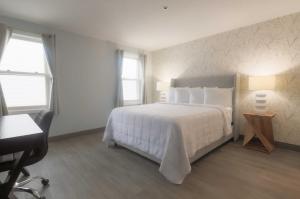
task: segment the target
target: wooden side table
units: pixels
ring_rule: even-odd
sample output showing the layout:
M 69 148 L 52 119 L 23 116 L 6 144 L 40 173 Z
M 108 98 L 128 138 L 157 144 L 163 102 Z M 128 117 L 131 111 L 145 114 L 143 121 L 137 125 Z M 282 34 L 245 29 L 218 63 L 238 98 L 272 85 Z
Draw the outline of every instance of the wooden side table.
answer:
M 243 146 L 253 149 L 269 153 L 273 151 L 275 146 L 274 145 L 273 129 L 272 124 L 272 118 L 276 116 L 275 115 L 274 113 L 245 113 L 243 114 L 247 121 L 246 129 L 245 130 Z M 255 142 L 253 138 L 254 138 L 257 137 L 260 142 Z

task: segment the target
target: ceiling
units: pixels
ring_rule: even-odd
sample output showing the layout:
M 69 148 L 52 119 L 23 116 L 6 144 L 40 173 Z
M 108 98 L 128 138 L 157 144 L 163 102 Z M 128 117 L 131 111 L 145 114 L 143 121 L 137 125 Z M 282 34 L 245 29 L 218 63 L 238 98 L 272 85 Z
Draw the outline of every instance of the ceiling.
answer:
M 185 42 L 206 36 L 271 19 L 300 11 L 300 0 L 0 0 L 0 14 L 4 16 L 20 19 L 79 34 L 115 42 L 132 47 L 138 48 L 151 51 Z M 165 5 L 169 6 L 167 10 L 163 9 Z

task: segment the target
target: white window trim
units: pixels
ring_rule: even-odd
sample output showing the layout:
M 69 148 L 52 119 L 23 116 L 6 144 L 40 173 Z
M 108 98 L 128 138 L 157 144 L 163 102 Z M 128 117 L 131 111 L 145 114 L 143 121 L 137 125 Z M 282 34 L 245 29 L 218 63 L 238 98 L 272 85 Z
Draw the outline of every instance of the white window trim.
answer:
M 37 106 L 31 107 L 25 106 L 27 107 L 12 107 L 8 109 L 9 114 L 26 114 L 37 113 L 43 110 L 49 110 L 49 107 L 45 106 Z
M 6 70 L 0 70 L 0 76 L 3 75 L 7 75 L 34 76 L 44 76 L 46 81 L 45 86 L 46 84 L 46 96 L 47 102 L 46 100 L 46 105 L 28 106 L 23 106 L 7 107 L 8 109 L 9 114 L 17 114 L 32 113 L 36 113 L 42 110 L 48 110 L 50 106 L 50 95 L 52 83 L 53 79 L 49 71 L 47 64 L 47 60 L 45 60 L 45 73 L 33 72 L 25 72 Z M 42 40 L 39 35 L 27 33 L 20 32 L 16 31 L 17 32 L 13 32 L 13 34 L 12 38 L 20 39 L 22 40 L 36 42 L 40 43 Z

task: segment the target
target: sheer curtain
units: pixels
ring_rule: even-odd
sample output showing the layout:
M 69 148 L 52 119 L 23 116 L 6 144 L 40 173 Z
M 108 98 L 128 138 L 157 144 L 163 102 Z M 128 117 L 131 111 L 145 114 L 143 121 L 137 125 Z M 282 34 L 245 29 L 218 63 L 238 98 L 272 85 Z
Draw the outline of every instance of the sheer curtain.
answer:
M 54 113 L 55 114 L 59 114 L 59 105 L 58 86 L 57 76 L 56 61 L 56 39 L 54 34 L 42 34 L 42 39 L 45 53 L 47 62 L 48 63 L 50 72 L 52 76 L 52 83 L 50 101 L 50 111 L 51 109 Z
M 142 54 L 139 54 L 139 65 L 141 73 L 140 75 L 141 79 L 141 104 L 143 104 L 147 103 L 146 86 L 147 86 L 146 83 L 146 55 Z
M 123 63 L 124 51 L 122 50 L 117 50 L 117 82 L 117 93 L 116 98 L 115 107 L 120 107 L 124 105 L 123 94 L 122 76 L 122 69 Z
M 0 62 L 5 49 L 6 45 L 11 37 L 12 31 L 9 27 L 4 24 L 1 24 L 0 22 Z M 2 87 L 0 82 L 0 116 L 7 115 L 8 113 L 8 112 L 5 100 L 3 93 Z

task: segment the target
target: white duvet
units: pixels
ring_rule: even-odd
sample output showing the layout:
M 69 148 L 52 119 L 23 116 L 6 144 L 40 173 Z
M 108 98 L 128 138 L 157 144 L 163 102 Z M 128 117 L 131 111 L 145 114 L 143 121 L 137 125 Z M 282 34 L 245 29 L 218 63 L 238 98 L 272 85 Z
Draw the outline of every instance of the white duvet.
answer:
M 181 184 L 186 176 L 191 170 L 190 160 L 198 150 L 223 137 L 228 135 L 232 132 L 231 125 L 231 111 L 222 106 L 206 105 L 172 104 L 160 103 L 153 104 L 115 108 L 111 113 L 106 128 L 103 139 L 105 143 L 112 144 L 116 142 L 127 145 L 146 153 L 160 160 L 160 166 L 159 171 L 171 182 L 177 184 Z

